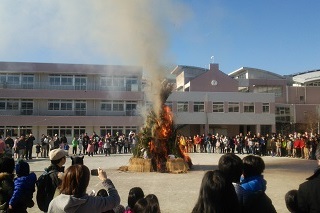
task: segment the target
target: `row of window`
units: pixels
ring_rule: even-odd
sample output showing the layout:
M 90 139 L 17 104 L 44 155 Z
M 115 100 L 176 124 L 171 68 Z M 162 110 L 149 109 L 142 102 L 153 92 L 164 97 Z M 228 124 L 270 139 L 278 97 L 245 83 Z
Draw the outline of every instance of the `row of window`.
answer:
M 224 102 L 213 102 L 212 105 L 212 112 L 224 112 Z M 188 112 L 189 110 L 189 102 L 178 102 L 177 105 L 177 111 L 180 112 Z M 239 112 L 240 110 L 240 106 L 239 102 L 229 102 L 228 105 L 228 112 Z M 249 103 L 245 102 L 244 104 L 243 102 L 243 111 L 246 113 L 253 113 L 255 110 L 254 103 Z M 204 112 L 204 107 L 205 109 L 204 102 L 194 102 L 193 107 L 193 111 L 196 112 Z M 262 112 L 265 113 L 269 113 L 270 111 L 270 104 L 268 103 L 263 103 L 262 106 Z
M 87 76 L 83 75 L 70 75 L 50 74 L 48 77 L 49 86 L 61 86 L 66 87 L 70 86 L 75 88 L 77 90 L 87 90 Z M 130 91 L 133 90 L 137 91 L 138 80 L 138 77 L 116 76 L 99 76 L 100 82 L 100 86 L 103 87 L 121 88 L 125 88 Z M 20 74 L 0 73 L 0 83 L 7 85 L 25 85 L 29 87 L 23 87 L 32 89 L 35 82 L 35 74 Z

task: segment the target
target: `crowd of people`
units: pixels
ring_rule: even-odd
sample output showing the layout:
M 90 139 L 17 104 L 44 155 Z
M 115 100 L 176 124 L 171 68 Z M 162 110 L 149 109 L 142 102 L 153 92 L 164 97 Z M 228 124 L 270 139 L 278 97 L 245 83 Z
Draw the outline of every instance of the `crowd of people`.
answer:
M 34 207 L 34 193 L 36 192 L 37 207 L 44 212 L 110 212 L 133 213 L 161 213 L 158 197 L 154 194 L 144 195 L 143 188 L 135 187 L 129 190 L 126 208 L 122 204 L 117 190 L 105 171 L 99 168 L 97 174 L 101 182 L 101 190 L 93 194 L 86 193 L 91 177 L 89 168 L 83 164 L 83 157 L 78 156 L 80 160 L 72 160 L 72 165 L 65 169 L 65 164 L 69 151 L 66 147 L 67 140 L 56 135 L 51 139 L 43 134 L 39 144 L 40 148 L 36 148 L 36 153 L 49 158 L 50 164 L 41 176 L 46 178 L 45 189 L 41 190 L 39 182 L 40 177 L 36 177 L 35 173 L 31 172 L 27 160 L 32 159 L 32 146 L 26 144 L 35 141 L 34 135 L 30 134 L 13 141 L 9 136 L 4 140 L 0 139 L 0 212 L 27 212 L 28 208 Z M 187 152 L 218 153 L 222 154 L 219 160 L 217 170 L 205 172 L 201 184 L 198 197 L 192 210 L 193 213 L 212 212 L 262 212 L 271 213 L 276 211 L 271 200 L 265 192 L 267 188 L 263 173 L 265 169 L 265 165 L 261 156 L 265 155 L 278 156 L 297 157 L 316 160 L 320 166 L 320 148 L 318 135 L 296 133 L 285 136 L 274 134 L 270 136 L 253 135 L 249 132 L 246 136 L 239 135 L 231 138 L 221 135 L 194 136 L 191 143 L 188 138 L 178 134 L 177 140 L 182 148 Z M 287 192 L 284 199 L 285 204 L 290 212 L 320 212 L 320 195 L 318 186 L 320 186 L 320 168 L 297 188 Z M 90 136 L 84 134 L 78 138 L 74 138 L 71 144 L 73 154 L 86 154 L 90 156 L 97 154 L 124 153 L 125 148 L 118 145 L 119 140 L 128 140 L 127 153 L 132 147 L 132 141 L 136 139 L 133 132 L 128 136 L 117 134 L 117 140 L 110 136 L 100 137 L 94 133 Z M 23 151 L 19 147 L 23 139 L 25 146 Z M 116 148 L 112 149 L 110 144 L 113 139 Z M 110 147 L 101 149 L 109 141 Z M 247 154 L 241 159 L 239 154 Z M 97 149 L 95 148 L 96 141 L 98 145 Z M 100 140 L 104 145 L 99 145 Z
M 293 133 L 288 135 L 274 134 L 266 134 L 265 136 L 260 134 L 252 134 L 249 132 L 245 135 L 241 134 L 231 137 L 217 134 L 213 134 L 189 136 L 179 135 L 178 137 L 179 143 L 183 148 L 184 151 L 190 153 L 217 153 L 222 154 L 226 153 L 249 154 L 264 156 L 283 157 L 288 157 L 310 159 L 316 160 L 315 153 L 317 145 L 320 141 L 320 137 L 318 134 L 304 133 Z

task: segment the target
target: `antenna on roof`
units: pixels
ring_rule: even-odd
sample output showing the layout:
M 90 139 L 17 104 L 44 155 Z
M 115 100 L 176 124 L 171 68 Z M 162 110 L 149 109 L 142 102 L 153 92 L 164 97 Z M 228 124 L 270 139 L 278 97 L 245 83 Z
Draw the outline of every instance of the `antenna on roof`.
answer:
M 214 56 L 211 56 L 212 63 L 214 63 Z

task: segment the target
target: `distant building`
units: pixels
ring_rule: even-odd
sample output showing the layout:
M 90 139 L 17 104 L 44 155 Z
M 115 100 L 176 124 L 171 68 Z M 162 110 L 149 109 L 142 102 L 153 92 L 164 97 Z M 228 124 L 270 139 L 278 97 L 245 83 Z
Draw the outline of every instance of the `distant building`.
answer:
M 265 134 L 275 132 L 275 93 L 253 93 L 248 91 L 244 92 L 239 92 L 239 82 L 235 79 L 219 70 L 218 64 L 211 64 L 209 69 L 186 66 L 177 66 L 172 72 L 176 77 L 176 91 L 171 94 L 167 100 L 167 104 L 172 106 L 172 110 L 175 116 L 175 123 L 181 126 L 180 132 L 185 135 L 205 134 L 209 133 L 214 134 L 218 133 L 231 136 L 235 136 L 241 132 L 245 134 L 248 132 Z
M 74 136 L 87 132 L 89 135 L 93 132 L 104 135 L 108 132 L 115 134 L 116 132 L 127 133 L 131 131 L 137 131 L 143 122 L 142 117 L 137 114 L 137 109 L 144 104 L 144 94 L 142 91 L 142 68 L 131 66 L 117 66 L 66 64 L 40 63 L 0 62 L 0 134 L 4 136 L 8 135 L 17 136 L 31 132 L 38 138 L 43 134 L 65 136 L 70 140 Z

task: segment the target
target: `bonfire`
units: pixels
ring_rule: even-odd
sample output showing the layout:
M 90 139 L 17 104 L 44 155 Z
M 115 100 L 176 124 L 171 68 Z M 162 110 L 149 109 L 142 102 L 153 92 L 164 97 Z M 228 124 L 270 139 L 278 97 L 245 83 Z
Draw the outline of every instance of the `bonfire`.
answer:
M 156 113 L 155 111 L 151 110 L 148 115 L 145 125 L 137 135 L 138 141 L 137 147 L 134 151 L 134 157 L 130 161 L 129 170 L 139 171 L 144 170 L 148 171 L 150 166 L 150 171 L 163 172 L 171 172 L 175 173 L 186 172 L 192 165 L 190 157 L 184 152 L 184 148 L 180 146 L 177 136 L 177 128 L 174 124 L 173 117 L 170 107 L 164 104 L 172 90 L 172 84 L 164 83 L 160 94 L 161 96 L 162 106 L 160 112 Z

